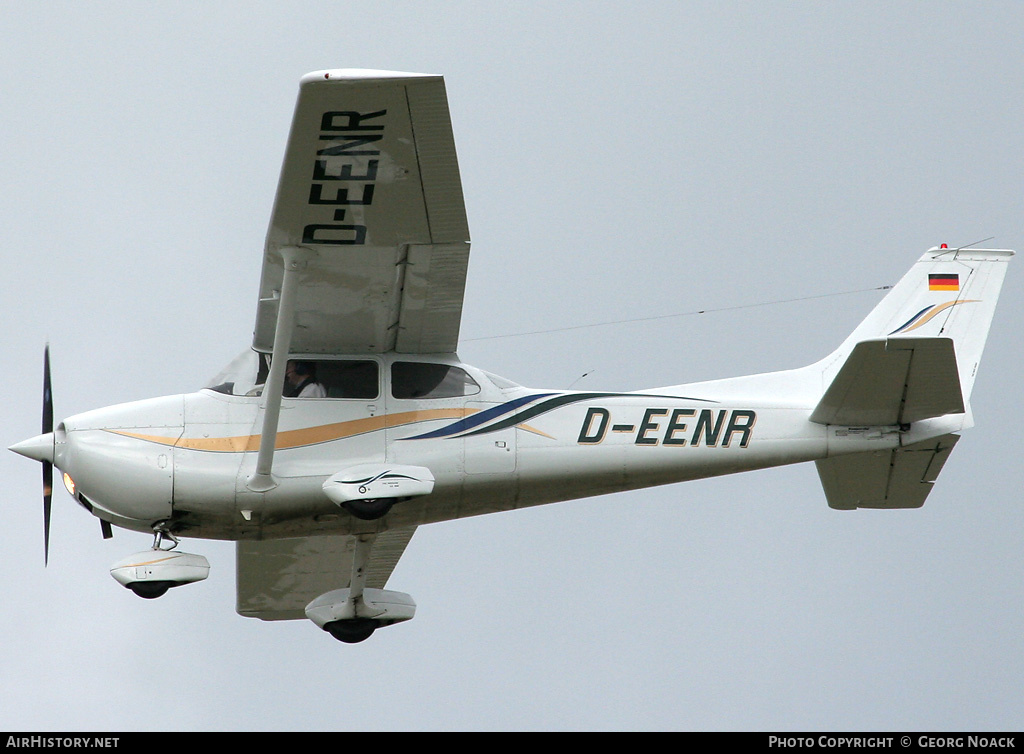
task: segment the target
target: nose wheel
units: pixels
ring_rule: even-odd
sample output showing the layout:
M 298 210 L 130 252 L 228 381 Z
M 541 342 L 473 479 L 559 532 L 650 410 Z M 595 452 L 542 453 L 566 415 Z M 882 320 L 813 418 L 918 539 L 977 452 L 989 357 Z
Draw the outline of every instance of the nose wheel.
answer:
M 143 599 L 155 599 L 164 595 L 174 584 L 169 581 L 143 581 L 129 583 L 127 586 L 134 594 Z
M 171 552 L 180 542 L 170 529 L 171 521 L 161 521 L 153 526 L 154 540 L 151 549 L 134 554 L 115 563 L 111 568 L 112 577 L 139 597 L 146 599 L 154 599 L 164 595 L 171 588 L 207 579 L 210 565 L 204 556 L 181 552 Z
M 164 595 L 176 583 L 168 580 L 143 580 L 130 582 L 125 586 L 140 598 L 147 599 L 155 599 Z M 172 550 L 179 544 L 179 540 L 170 532 L 167 522 L 160 522 L 154 525 L 154 539 L 152 547 L 152 551 L 163 552 Z M 169 545 L 165 547 L 165 541 L 170 541 Z

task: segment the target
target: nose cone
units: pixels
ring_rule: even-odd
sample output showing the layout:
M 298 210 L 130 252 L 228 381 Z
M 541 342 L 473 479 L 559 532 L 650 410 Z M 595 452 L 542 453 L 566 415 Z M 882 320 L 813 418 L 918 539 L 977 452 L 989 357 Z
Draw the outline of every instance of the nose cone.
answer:
M 31 459 L 43 462 L 43 461 L 54 462 L 54 435 L 51 431 L 16 444 L 9 447 L 9 450 Z

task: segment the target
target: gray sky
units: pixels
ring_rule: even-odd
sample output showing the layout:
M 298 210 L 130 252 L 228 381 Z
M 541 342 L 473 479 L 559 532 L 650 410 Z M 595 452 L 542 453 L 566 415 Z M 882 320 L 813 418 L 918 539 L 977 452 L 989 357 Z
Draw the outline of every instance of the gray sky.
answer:
M 57 416 L 140 398 L 195 390 L 251 341 L 263 240 L 300 75 L 315 69 L 357 66 L 445 74 L 473 241 L 460 354 L 465 361 L 533 387 L 576 387 L 634 389 L 804 365 L 828 353 L 882 295 L 865 293 L 530 337 L 470 340 L 500 334 L 799 298 L 893 284 L 930 245 L 975 243 L 1022 251 L 1024 6 L 1016 2 L 823 3 L 388 2 L 369 10 L 347 3 L 97 3 L 0 4 L 4 259 L 5 446 L 38 432 L 42 347 L 51 341 Z M 566 503 L 420 528 L 389 583 L 417 600 L 417 618 L 353 647 L 339 644 L 307 622 L 262 623 L 234 614 L 234 545 L 188 540 L 214 567 L 208 581 L 141 602 L 109 578 L 109 564 L 149 545 L 149 537 L 118 531 L 112 541 L 62 492 L 56 493 L 49 568 L 43 569 L 39 466 L 3 452 L 0 727 L 11 730 L 834 729 L 915 730 L 1021 729 L 1024 724 L 1024 570 L 1019 367 L 1024 272 L 1011 267 L 974 392 L 976 427 L 964 435 L 922 510 L 842 513 L 828 509 L 812 464 Z

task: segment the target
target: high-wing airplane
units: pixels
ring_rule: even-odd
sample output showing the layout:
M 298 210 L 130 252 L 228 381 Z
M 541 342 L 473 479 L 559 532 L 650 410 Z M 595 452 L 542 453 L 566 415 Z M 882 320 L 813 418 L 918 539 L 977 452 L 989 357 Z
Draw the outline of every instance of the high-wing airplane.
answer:
M 146 599 L 208 576 L 207 559 L 175 549 L 180 538 L 235 540 L 237 549 L 237 612 L 265 620 L 310 619 L 336 638 L 351 643 L 364 640 L 378 628 L 413 618 L 416 606 L 409 594 L 383 589 L 417 526 L 455 518 L 813 460 L 832 509 L 921 507 L 962 430 L 972 426 L 970 394 L 1011 250 L 930 248 L 835 352 L 810 367 L 625 393 L 529 389 L 461 362 L 456 355 L 469 248 L 469 236 L 444 83 L 440 76 L 363 70 L 329 70 L 303 76 L 266 242 L 252 346 L 201 391 L 91 410 L 53 425 L 48 353 L 44 363 L 43 433 L 10 449 L 44 464 L 44 553 L 48 553 L 51 480 L 56 466 L 70 495 L 100 521 L 104 537 L 116 526 L 154 534 L 153 546 L 113 564 L 113 578 Z

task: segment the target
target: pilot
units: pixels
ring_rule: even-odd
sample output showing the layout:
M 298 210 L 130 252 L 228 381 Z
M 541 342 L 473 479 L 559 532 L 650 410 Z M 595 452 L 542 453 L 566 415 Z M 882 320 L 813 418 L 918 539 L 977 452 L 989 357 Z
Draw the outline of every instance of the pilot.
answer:
M 286 383 L 283 395 L 287 397 L 310 398 L 324 398 L 328 395 L 325 387 L 316 380 L 315 363 L 304 361 L 288 361 L 286 368 Z

